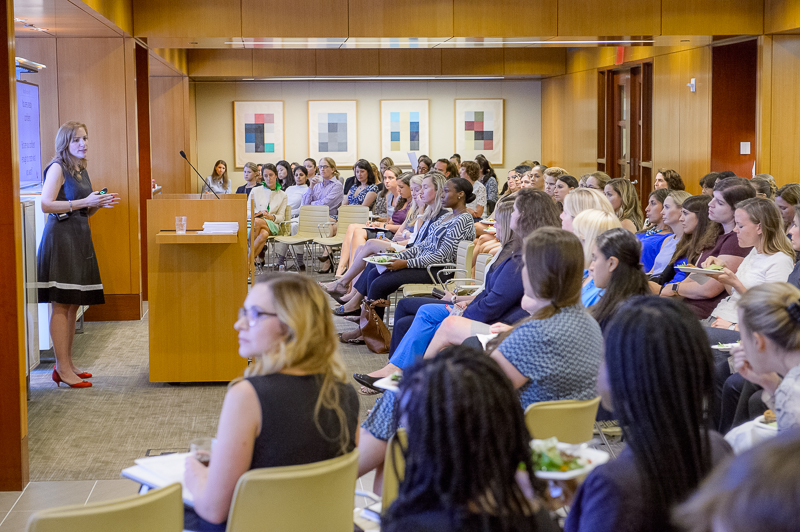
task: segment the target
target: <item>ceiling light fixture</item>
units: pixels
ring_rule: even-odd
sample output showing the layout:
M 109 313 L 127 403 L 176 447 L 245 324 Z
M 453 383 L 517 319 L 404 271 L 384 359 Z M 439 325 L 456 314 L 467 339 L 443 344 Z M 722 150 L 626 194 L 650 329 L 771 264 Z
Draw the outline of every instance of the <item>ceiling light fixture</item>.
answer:
M 20 18 L 14 18 L 14 21 L 17 22 L 26 22 L 27 20 L 28 19 Z
M 410 76 L 406 77 L 394 76 L 390 77 L 367 76 L 363 77 L 293 77 L 260 78 L 259 81 L 432 81 L 441 80 L 445 81 L 450 80 L 500 80 L 505 79 L 504 76 Z M 252 79 L 243 79 L 244 82 Z

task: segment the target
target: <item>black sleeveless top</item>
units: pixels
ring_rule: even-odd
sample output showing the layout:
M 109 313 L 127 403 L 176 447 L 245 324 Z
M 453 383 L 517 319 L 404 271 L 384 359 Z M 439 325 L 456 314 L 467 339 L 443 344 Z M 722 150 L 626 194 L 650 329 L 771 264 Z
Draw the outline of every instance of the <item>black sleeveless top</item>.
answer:
M 295 376 L 282 374 L 273 374 L 247 378 L 255 389 L 261 403 L 262 415 L 261 431 L 255 442 L 250 469 L 306 464 L 334 458 L 342 454 L 339 439 L 339 423 L 335 412 L 329 409 L 320 410 L 317 425 L 314 418 L 314 410 L 322 382 L 322 375 Z M 359 405 L 357 394 L 351 385 L 340 383 L 340 406 L 345 413 L 350 440 L 347 447 L 348 452 L 355 448 Z

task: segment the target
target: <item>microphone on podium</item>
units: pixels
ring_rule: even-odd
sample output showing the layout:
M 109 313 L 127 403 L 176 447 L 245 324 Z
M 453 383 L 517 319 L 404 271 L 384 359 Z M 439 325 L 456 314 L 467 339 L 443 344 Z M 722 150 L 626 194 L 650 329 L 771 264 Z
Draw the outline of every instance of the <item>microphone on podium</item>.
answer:
M 212 189 L 206 180 L 189 161 L 184 151 L 180 149 L 180 156 L 185 159 L 190 166 L 197 174 L 199 176 L 206 186 L 214 195 L 218 199 L 220 199 L 216 192 Z

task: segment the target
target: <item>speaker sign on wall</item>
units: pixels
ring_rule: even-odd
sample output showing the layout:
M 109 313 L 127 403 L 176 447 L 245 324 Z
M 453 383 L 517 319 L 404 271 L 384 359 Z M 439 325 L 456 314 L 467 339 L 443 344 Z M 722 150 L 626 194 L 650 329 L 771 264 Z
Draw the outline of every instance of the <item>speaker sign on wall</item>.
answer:
M 455 151 L 460 154 L 463 160 L 472 160 L 479 154 L 483 154 L 491 164 L 503 164 L 503 123 L 504 99 L 484 99 L 466 100 L 456 99 L 455 104 Z
M 242 168 L 246 162 L 252 162 L 257 164 L 270 163 L 276 163 L 284 158 L 284 103 L 280 101 L 235 101 L 234 109 L 235 167 Z
M 330 157 L 336 162 L 337 166 L 353 166 L 358 159 L 357 152 L 357 102 L 353 100 L 342 100 L 320 101 L 310 100 L 308 104 L 309 134 L 309 153 L 311 158 L 318 160 L 323 157 Z

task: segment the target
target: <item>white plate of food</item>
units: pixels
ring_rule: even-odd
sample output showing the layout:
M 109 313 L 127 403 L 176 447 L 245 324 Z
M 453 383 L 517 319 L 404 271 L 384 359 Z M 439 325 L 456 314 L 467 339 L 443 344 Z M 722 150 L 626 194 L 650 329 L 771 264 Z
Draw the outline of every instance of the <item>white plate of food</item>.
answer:
M 676 266 L 676 269 L 688 274 L 695 273 L 707 275 L 717 275 L 722 273 L 722 267 L 702 268 L 691 266 Z
M 536 467 L 535 475 L 539 478 L 550 480 L 568 480 L 587 475 L 596 467 L 609 461 L 610 456 L 607 452 L 591 448 L 586 444 L 574 445 L 560 442 L 555 438 L 550 438 L 546 440 L 533 439 L 530 444 L 533 454 L 533 460 Z
M 496 228 L 493 226 L 491 226 L 486 229 L 486 233 L 491 234 L 496 234 Z
M 712 345 L 711 348 L 723 352 L 729 352 L 735 347 L 739 346 L 741 342 L 725 343 L 721 343 L 721 342 L 716 345 Z
M 492 225 L 496 223 L 496 220 L 494 219 L 486 219 L 482 220 L 483 223 L 488 225 Z
M 777 433 L 778 429 L 777 425 L 777 421 L 767 422 L 764 415 L 755 418 L 755 428 L 760 431 L 762 431 L 766 434 L 773 435 L 773 436 Z
M 375 387 L 394 392 L 399 392 L 399 384 L 402 379 L 402 372 L 394 372 L 393 374 L 387 377 L 380 379 L 374 383 Z
M 376 256 L 364 257 L 363 259 L 365 262 L 377 265 L 385 266 L 389 263 L 396 259 L 390 256 L 374 255 Z

